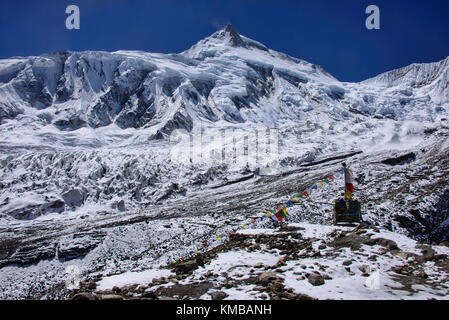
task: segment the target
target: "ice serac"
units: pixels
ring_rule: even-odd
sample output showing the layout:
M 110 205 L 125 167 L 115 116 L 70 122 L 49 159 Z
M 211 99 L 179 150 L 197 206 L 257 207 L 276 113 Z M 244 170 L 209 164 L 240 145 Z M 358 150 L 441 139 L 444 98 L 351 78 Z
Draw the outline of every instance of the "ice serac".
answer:
M 422 95 L 428 94 L 433 98 L 436 103 L 447 103 L 449 100 L 449 56 L 447 58 L 438 62 L 430 63 L 424 63 L 420 64 L 416 63 L 402 68 L 384 73 L 371 79 L 365 80 L 363 83 L 370 85 L 378 85 L 388 87 L 397 87 L 410 88 L 410 90 Z

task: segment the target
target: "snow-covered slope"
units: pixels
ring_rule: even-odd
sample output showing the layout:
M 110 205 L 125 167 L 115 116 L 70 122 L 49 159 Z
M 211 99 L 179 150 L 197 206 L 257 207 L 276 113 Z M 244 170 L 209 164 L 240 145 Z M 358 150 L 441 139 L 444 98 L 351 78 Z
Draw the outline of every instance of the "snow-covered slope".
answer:
M 435 103 L 447 103 L 449 96 L 449 57 L 441 61 L 433 63 L 415 64 L 385 73 L 371 79 L 366 80 L 362 83 L 369 85 L 377 85 L 384 86 L 388 88 L 395 87 L 409 88 L 414 94 L 423 96 L 428 95 L 434 98 Z
M 214 251 L 201 256 L 201 260 L 208 262 L 202 269 L 195 262 L 189 261 L 183 265 L 193 265 L 188 272 L 182 272 L 181 263 L 170 270 L 156 268 L 140 272 L 128 272 L 102 278 L 93 292 L 87 289 L 96 279 L 83 283 L 84 294 L 78 294 L 78 298 L 85 297 L 103 299 L 112 294 L 117 299 L 134 298 L 173 299 L 236 300 L 272 300 L 289 299 L 293 300 L 330 299 L 374 300 L 379 299 L 391 300 L 410 299 L 448 299 L 448 267 L 447 260 L 449 248 L 440 246 L 433 247 L 420 244 L 408 238 L 384 230 L 374 229 L 369 230 L 298 223 L 277 230 L 260 228 L 236 232 L 230 242 Z

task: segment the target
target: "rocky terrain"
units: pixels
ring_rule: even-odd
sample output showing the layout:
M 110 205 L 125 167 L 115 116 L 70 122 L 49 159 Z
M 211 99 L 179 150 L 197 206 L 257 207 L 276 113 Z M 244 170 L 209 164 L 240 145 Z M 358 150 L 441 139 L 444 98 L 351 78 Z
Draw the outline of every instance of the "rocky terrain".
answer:
M 277 229 L 251 229 L 233 234 L 228 242 L 202 254 L 193 259 L 170 266 L 170 272 L 159 272 L 165 276 L 158 276 L 158 270 L 151 270 L 150 274 L 136 281 L 138 274 L 126 273 L 104 277 L 98 276 L 82 283 L 81 288 L 72 292 L 70 296 L 73 300 L 148 299 L 210 299 L 214 300 L 231 299 L 269 299 L 273 300 L 286 299 L 292 300 L 327 299 L 447 299 L 449 295 L 449 245 L 443 243 L 439 246 L 424 245 L 377 228 L 349 227 L 334 227 L 302 223 L 298 224 L 283 225 Z M 390 238 L 398 239 L 398 243 Z

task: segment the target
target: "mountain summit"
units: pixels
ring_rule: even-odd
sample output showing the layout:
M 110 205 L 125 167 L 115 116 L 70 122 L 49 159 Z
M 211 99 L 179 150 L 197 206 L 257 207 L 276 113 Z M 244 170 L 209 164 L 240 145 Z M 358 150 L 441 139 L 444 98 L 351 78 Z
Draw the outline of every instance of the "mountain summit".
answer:
M 227 24 L 227 26 L 223 29 L 213 34 L 212 37 L 217 39 L 224 40 L 228 41 L 231 46 L 236 46 L 234 47 L 241 46 L 245 46 L 244 42 L 240 36 L 234 29 L 231 24 Z
M 208 57 L 213 57 L 236 48 L 250 49 L 254 49 L 269 52 L 268 48 L 262 44 L 258 42 L 238 34 L 230 23 L 226 27 L 214 33 L 210 36 L 200 41 L 188 50 L 182 53 L 193 58 L 201 60 Z

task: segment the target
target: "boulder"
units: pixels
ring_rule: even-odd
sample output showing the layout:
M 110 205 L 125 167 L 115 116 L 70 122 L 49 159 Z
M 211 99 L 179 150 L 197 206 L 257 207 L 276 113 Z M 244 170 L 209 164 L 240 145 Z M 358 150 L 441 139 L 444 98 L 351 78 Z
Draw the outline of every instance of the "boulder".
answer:
M 205 267 L 205 263 L 204 262 L 201 258 L 202 257 L 197 257 L 195 261 L 196 261 L 197 265 L 203 267 L 203 268 Z
M 116 209 L 120 211 L 125 211 L 126 209 L 125 202 L 122 198 L 121 200 L 117 200 L 112 203 L 111 206 L 112 209 Z
M 215 292 L 209 293 L 212 298 L 212 300 L 222 300 L 229 296 L 227 293 L 221 291 L 217 291 Z
M 361 265 L 360 267 L 359 265 L 359 270 L 363 273 L 369 273 L 370 271 L 370 266 L 366 265 Z
M 158 300 L 158 298 L 155 292 L 146 292 L 141 295 L 143 296 L 141 297 L 150 299 L 154 300 Z
M 396 253 L 395 255 L 400 257 L 401 258 L 405 260 L 408 260 L 408 258 L 416 256 L 415 254 L 407 252 L 401 252 L 403 251 Z
M 67 191 L 62 194 L 62 198 L 63 198 L 65 204 L 69 206 L 79 206 L 83 203 L 84 199 L 84 196 L 82 192 L 78 189 L 72 189 L 68 191 Z
M 281 257 L 278 261 L 277 266 L 285 266 L 286 264 L 287 258 L 288 260 L 287 256 L 283 256 L 285 257 Z
M 264 285 L 266 285 L 271 282 L 280 278 L 275 272 L 269 271 L 267 272 L 261 273 L 257 279 L 257 283 Z
M 419 270 L 417 276 L 424 279 L 427 279 L 428 277 L 427 273 L 425 271 L 421 270 L 420 272 Z
M 113 291 L 117 293 L 120 293 L 122 291 L 121 288 L 117 287 L 119 286 L 115 286 L 112 288 L 112 292 Z
M 186 274 L 198 268 L 198 265 L 196 261 L 188 261 L 181 263 L 176 266 L 175 265 L 174 271 L 178 274 Z
M 86 289 L 91 290 L 95 290 L 97 287 L 97 285 L 95 281 L 91 281 L 87 283 L 86 284 Z
M 313 273 L 309 275 L 308 279 L 309 283 L 315 286 L 323 285 L 325 282 L 324 278 L 318 273 Z
M 421 251 L 423 258 L 424 256 L 425 261 L 428 261 L 433 260 L 436 253 L 436 252 L 431 246 L 427 245 L 423 245 Z
M 284 292 L 285 286 L 278 280 L 270 284 L 269 289 L 272 292 L 282 293 Z
M 360 274 L 362 275 L 360 276 L 364 277 L 368 277 L 371 275 L 368 273 L 364 272 Z
M 49 213 L 60 213 L 64 212 L 65 208 L 65 202 L 60 199 L 56 199 L 52 200 L 49 200 L 48 203 L 43 204 L 41 208 L 44 212 Z
M 344 266 L 348 266 L 352 264 L 353 260 L 351 259 L 343 261 L 342 265 Z
M 374 240 L 378 243 L 376 244 L 378 244 L 386 248 L 390 251 L 399 250 L 399 248 L 395 241 L 387 239 L 382 238 L 378 238 Z

